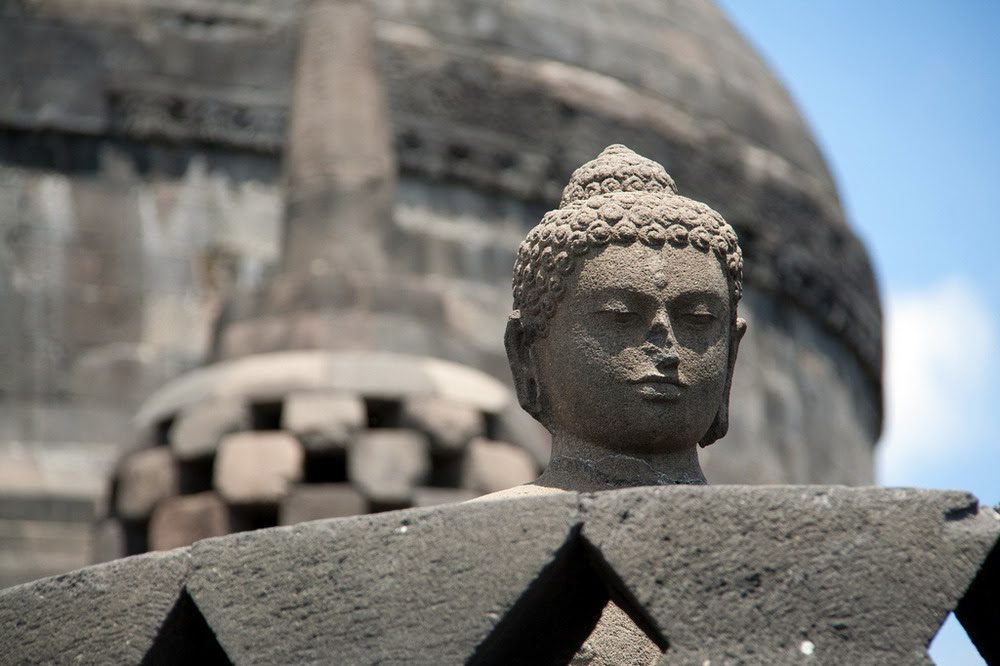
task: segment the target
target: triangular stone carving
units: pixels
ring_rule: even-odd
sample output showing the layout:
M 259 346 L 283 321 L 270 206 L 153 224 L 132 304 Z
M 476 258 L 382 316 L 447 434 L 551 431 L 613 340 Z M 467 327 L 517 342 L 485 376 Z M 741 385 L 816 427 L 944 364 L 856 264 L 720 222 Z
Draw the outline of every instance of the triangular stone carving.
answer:
M 571 661 L 572 666 L 616 666 L 622 664 L 638 666 L 651 666 L 658 663 L 664 652 L 642 629 L 641 630 L 623 609 L 610 599 L 603 610 L 597 625 Z
M 195 663 L 211 666 L 232 666 L 232 663 L 218 642 L 213 631 L 186 590 L 182 590 L 177 602 L 164 621 L 153 643 L 141 662 L 142 666 Z
M 988 664 L 1000 664 L 1000 540 L 993 547 L 970 586 L 955 610 L 955 614 L 966 631 L 970 639 Z
M 643 659 L 640 663 L 654 663 L 668 646 L 660 637 L 652 638 L 639 625 L 651 626 L 638 606 L 620 594 L 622 588 L 616 576 L 599 561 L 575 529 L 553 560 L 538 576 L 478 648 L 469 663 L 479 665 L 527 663 L 538 664 L 591 664 L 595 666 L 616 663 L 637 663 L 620 661 L 623 655 L 635 653 Z M 632 609 L 631 614 L 622 608 Z

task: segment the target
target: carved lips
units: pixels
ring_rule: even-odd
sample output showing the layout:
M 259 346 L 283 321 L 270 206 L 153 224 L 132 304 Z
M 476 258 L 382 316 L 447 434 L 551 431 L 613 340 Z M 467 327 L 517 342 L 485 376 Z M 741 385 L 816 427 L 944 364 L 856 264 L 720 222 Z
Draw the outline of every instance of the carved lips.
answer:
M 686 385 L 677 376 L 659 375 L 647 375 L 631 382 L 636 384 L 643 399 L 658 402 L 672 402 L 679 399 Z

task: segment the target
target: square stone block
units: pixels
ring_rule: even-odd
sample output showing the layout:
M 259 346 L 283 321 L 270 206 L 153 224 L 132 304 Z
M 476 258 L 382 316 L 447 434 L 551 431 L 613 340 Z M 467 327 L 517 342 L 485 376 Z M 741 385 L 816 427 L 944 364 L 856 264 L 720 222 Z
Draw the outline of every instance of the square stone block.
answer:
M 460 452 L 473 438 L 483 436 L 485 423 L 483 414 L 478 410 L 470 406 L 428 397 L 413 398 L 404 403 L 402 414 L 402 425 L 422 431 L 428 435 L 434 450 L 441 453 Z
M 244 400 L 235 399 L 211 399 L 198 402 L 180 411 L 168 435 L 171 447 L 178 459 L 187 460 L 211 456 L 215 453 L 220 441 L 225 435 L 250 428 L 252 421 L 250 409 Z
M 508 443 L 479 438 L 470 442 L 462 468 L 462 486 L 480 493 L 490 493 L 527 483 L 535 479 L 538 474 L 538 469 L 532 456 L 524 450 Z
M 136 520 L 146 519 L 152 512 L 158 503 L 179 493 L 179 473 L 178 466 L 169 448 L 160 446 L 137 451 L 127 456 L 119 467 L 116 506 L 117 515 L 125 519 Z
M 301 445 L 292 434 L 280 431 L 264 432 L 245 432 L 228 435 L 221 442 L 214 466 L 214 486 L 223 498 L 233 504 L 276 504 L 288 493 L 290 484 L 300 481 L 303 475 L 304 453 Z
M 355 395 L 337 392 L 302 392 L 289 395 L 285 400 L 282 418 L 282 428 L 295 434 L 308 452 L 323 453 L 346 449 L 351 437 L 367 424 L 367 415 L 364 402 Z
M 168 550 L 189 545 L 202 539 L 224 535 L 232 532 L 229 510 L 224 501 L 216 493 L 208 492 L 194 495 L 173 497 L 161 503 L 153 513 L 150 521 L 148 538 L 150 550 Z
M 358 437 L 348 454 L 348 477 L 371 501 L 388 505 L 401 506 L 411 502 L 414 487 L 424 479 L 430 470 L 430 447 L 426 436 L 415 431 L 398 429 L 371 430 Z

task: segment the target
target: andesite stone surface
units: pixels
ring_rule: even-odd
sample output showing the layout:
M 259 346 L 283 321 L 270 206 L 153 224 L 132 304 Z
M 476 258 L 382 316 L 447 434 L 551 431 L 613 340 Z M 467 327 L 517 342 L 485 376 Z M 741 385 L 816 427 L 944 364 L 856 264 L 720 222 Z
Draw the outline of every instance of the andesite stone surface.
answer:
M 226 655 L 215 664 L 315 663 L 335 654 L 345 663 L 387 663 L 421 658 L 434 663 L 526 663 L 533 657 L 546 663 L 595 654 L 592 631 L 611 601 L 633 637 L 641 633 L 663 654 L 662 664 L 744 663 L 753 664 L 799 663 L 808 650 L 819 663 L 886 664 L 927 663 L 926 646 L 972 582 L 997 580 L 996 559 L 987 557 L 1000 538 L 1000 516 L 964 492 L 813 486 L 757 487 L 711 486 L 639 488 L 580 495 L 574 492 L 333 519 L 208 539 L 186 549 L 125 559 L 1 591 L 0 614 L 5 659 L 13 663 L 64 663 L 80 655 L 95 662 L 138 663 L 156 641 L 212 638 Z M 963 602 L 967 613 L 958 617 L 968 627 L 992 620 L 988 606 Z M 188 622 L 180 630 L 165 618 L 182 605 Z
M 152 645 L 166 618 L 181 594 L 191 566 L 191 555 L 184 549 L 165 553 L 153 553 L 137 558 L 123 559 L 0 591 L 0 661 L 11 664 L 65 664 L 78 663 L 139 664 Z
M 977 509 L 977 499 L 965 492 L 808 486 L 762 488 L 719 486 L 710 488 L 635 489 L 583 498 L 583 538 L 596 549 L 599 559 L 618 574 L 622 592 L 646 612 L 652 625 L 670 645 L 662 664 L 723 663 L 736 658 L 752 663 L 790 663 L 802 655 L 802 644 L 811 643 L 814 656 L 824 663 L 924 663 L 927 647 L 950 610 L 955 608 L 1000 531 L 999 515 L 987 508 Z
M 237 664 L 304 663 L 322 661 L 334 653 L 342 663 L 403 662 L 418 656 L 437 663 L 461 663 L 470 657 L 566 542 L 578 517 L 576 497 L 566 496 L 547 502 L 524 503 L 517 511 L 502 511 L 474 504 L 396 512 L 272 529 L 201 542 L 192 548 L 193 571 L 186 586 L 228 655 Z

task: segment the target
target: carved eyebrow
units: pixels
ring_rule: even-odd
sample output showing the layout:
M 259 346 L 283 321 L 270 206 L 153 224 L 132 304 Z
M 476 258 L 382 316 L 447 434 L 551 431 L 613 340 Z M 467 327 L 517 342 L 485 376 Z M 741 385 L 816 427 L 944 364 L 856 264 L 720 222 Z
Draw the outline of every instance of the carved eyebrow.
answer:
M 699 301 L 707 301 L 713 303 L 726 304 L 728 301 L 728 294 L 723 295 L 711 290 L 694 290 L 678 295 L 675 300 L 680 302 Z
M 609 286 L 596 289 L 585 297 L 589 301 L 596 301 L 609 298 L 618 298 L 646 300 L 654 300 L 649 294 L 629 287 L 623 286 L 619 287 L 615 286 Z

